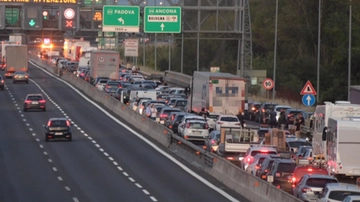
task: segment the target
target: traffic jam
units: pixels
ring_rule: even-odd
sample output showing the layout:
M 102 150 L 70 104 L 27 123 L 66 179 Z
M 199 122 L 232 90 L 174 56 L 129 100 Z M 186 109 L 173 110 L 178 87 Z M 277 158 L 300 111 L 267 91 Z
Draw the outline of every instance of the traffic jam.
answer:
M 355 154 L 360 153 L 359 142 L 349 140 L 349 136 L 354 137 L 358 134 L 350 127 L 356 127 L 356 121 L 350 118 L 344 119 L 345 117 L 358 115 L 356 110 L 360 110 L 360 105 L 356 105 L 343 101 L 318 105 L 313 113 L 274 103 L 249 101 L 246 107 L 239 107 L 239 103 L 244 106 L 244 93 L 239 89 L 244 89 L 245 81 L 232 74 L 224 73 L 194 72 L 192 81 L 186 89 L 168 85 L 161 75 L 144 75 L 138 67 L 128 67 L 120 65 L 118 56 L 112 57 L 114 53 L 106 53 L 99 50 L 91 50 L 82 52 L 87 59 L 85 63 L 81 58 L 75 62 L 67 57 L 56 55 L 38 56 L 48 61 L 63 71 L 68 71 L 123 103 L 135 111 L 170 129 L 179 136 L 216 155 L 225 158 L 249 174 L 264 180 L 304 201 L 360 201 L 360 162 Z M 95 74 L 98 65 L 105 61 L 110 61 L 118 66 L 108 65 L 110 70 L 103 75 Z M 346 146 L 341 145 L 341 142 L 347 142 Z M 226 87 L 223 80 L 227 80 Z

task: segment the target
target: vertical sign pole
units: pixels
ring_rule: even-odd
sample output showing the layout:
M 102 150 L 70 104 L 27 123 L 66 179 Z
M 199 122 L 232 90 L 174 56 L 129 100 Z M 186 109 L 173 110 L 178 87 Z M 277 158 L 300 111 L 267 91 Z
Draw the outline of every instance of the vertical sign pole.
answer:
M 317 90 L 316 88 L 317 92 L 316 99 L 318 103 L 319 101 L 319 91 L 320 75 L 320 47 L 321 43 L 320 45 L 321 35 L 321 0 L 319 0 L 319 5 L 318 22 L 318 45 L 317 49 L 318 47 L 317 56 Z

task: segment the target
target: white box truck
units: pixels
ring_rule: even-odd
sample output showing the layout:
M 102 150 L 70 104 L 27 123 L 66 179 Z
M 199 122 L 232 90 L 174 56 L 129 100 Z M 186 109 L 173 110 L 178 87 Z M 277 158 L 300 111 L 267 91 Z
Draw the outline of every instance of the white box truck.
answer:
M 327 163 L 326 161 L 327 168 L 329 173 L 335 176 L 341 182 L 349 183 L 354 184 L 360 182 L 360 161 L 358 160 L 358 156 L 360 152 L 360 138 L 359 134 L 360 130 L 360 117 L 353 117 L 349 117 L 337 118 L 328 118 L 328 125 L 323 132 L 322 139 L 325 141 L 327 150 L 326 155 Z
M 90 82 L 92 85 L 96 77 L 107 77 L 111 79 L 112 80 L 117 80 L 118 78 L 119 72 L 120 56 L 118 52 L 106 50 L 92 50 L 90 54 L 89 66 L 90 78 Z
M 86 41 L 78 39 L 65 39 L 64 44 L 64 57 L 70 60 L 75 61 L 79 61 L 80 57 L 81 57 L 81 53 L 83 49 L 90 47 L 90 41 Z
M 245 87 L 246 83 L 245 79 L 235 75 L 228 73 L 211 72 L 207 72 L 195 71 L 191 83 L 191 93 L 189 97 L 188 105 L 188 109 L 191 109 L 198 113 L 203 108 L 207 108 L 211 113 L 231 114 L 236 115 L 240 110 L 244 110 L 245 98 Z
M 12 77 L 15 71 L 28 71 L 28 46 L 26 45 L 19 45 L 13 44 L 15 45 L 9 45 L 5 47 L 6 54 L 5 58 L 6 64 L 6 68 L 5 77 Z

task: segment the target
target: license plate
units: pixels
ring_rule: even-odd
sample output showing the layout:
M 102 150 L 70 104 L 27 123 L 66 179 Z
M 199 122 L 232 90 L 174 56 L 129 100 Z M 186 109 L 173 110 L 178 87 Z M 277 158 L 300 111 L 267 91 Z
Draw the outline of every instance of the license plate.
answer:
M 61 132 L 56 132 L 55 135 L 63 135 L 63 133 Z
M 193 134 L 197 134 L 198 135 L 202 133 L 199 131 L 193 131 Z
M 37 101 L 33 101 L 32 104 L 38 104 L 38 102 Z

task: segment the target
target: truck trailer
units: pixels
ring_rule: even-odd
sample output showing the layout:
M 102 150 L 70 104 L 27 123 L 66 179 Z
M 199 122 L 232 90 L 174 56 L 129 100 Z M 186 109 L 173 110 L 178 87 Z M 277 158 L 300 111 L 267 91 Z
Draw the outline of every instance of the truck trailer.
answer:
M 26 45 L 19 45 L 13 44 L 15 45 L 9 45 L 5 47 L 6 55 L 5 61 L 6 63 L 6 68 L 5 77 L 10 78 L 13 76 L 14 72 L 19 71 L 28 71 L 28 46 Z
M 188 104 L 188 109 L 192 109 L 193 111 L 198 112 L 203 108 L 208 109 L 211 113 L 231 114 L 236 115 L 240 110 L 244 111 L 245 97 L 245 87 L 246 83 L 245 79 L 235 75 L 228 73 L 211 72 L 207 72 L 195 71 L 192 78 L 191 83 L 191 93 L 189 97 Z
M 355 184 L 356 182 L 359 186 L 360 178 L 360 161 L 358 161 L 358 155 L 360 152 L 360 138 L 359 134 L 360 130 L 360 121 L 359 117 L 350 117 L 336 118 L 329 118 L 328 123 L 328 127 L 323 131 L 322 138 L 325 143 L 327 150 L 326 155 L 327 163 L 326 161 L 327 168 L 329 173 L 335 176 L 341 182 Z
M 89 68 L 90 76 L 90 83 L 93 84 L 96 77 L 107 77 L 111 79 L 112 80 L 117 80 L 118 78 L 119 72 L 120 56 L 118 52 L 106 50 L 94 50 L 90 52 Z
M 79 61 L 79 60 L 81 56 L 81 51 L 86 48 L 90 47 L 90 41 L 86 41 L 78 39 L 65 39 L 64 44 L 64 57 L 67 59 L 74 61 Z

